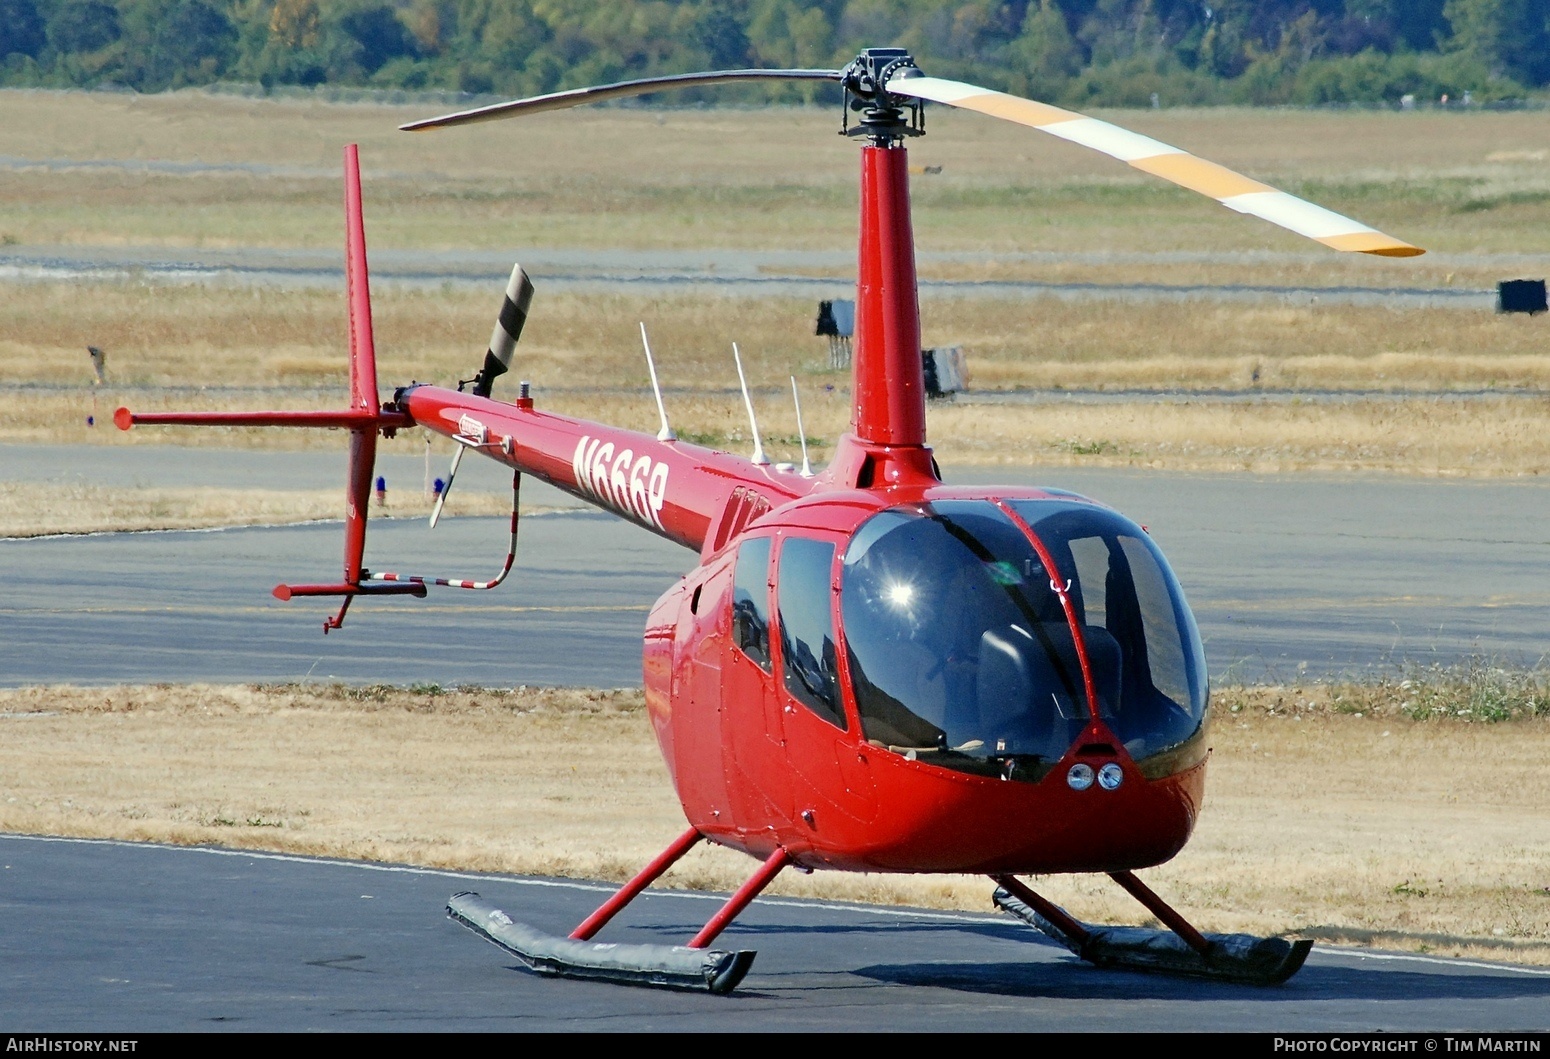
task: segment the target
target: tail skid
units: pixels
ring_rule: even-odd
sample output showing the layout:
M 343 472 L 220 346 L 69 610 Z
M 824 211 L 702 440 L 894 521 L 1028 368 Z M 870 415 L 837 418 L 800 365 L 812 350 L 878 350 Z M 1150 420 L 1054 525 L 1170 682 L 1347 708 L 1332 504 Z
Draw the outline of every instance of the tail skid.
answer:
M 501 570 L 491 580 L 479 581 L 382 572 L 373 573 L 362 571 L 363 591 L 382 591 L 380 586 L 390 584 L 409 585 L 398 590 L 424 596 L 426 585 L 473 590 L 488 590 L 499 586 L 509 574 L 514 564 L 519 532 L 521 471 L 513 473 L 513 489 L 509 547 Z M 422 591 L 413 593 L 413 586 L 418 586 Z M 437 514 L 441 505 L 438 500 Z M 459 454 L 466 450 L 459 448 Z M 442 499 L 447 494 L 444 489 Z

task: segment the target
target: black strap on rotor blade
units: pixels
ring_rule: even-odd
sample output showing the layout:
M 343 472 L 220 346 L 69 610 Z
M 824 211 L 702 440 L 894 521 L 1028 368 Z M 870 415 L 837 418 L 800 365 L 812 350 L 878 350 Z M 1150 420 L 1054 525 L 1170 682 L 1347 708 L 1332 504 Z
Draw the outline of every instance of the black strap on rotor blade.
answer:
M 505 102 L 401 125 L 400 131 L 416 131 L 454 126 L 526 114 L 571 108 L 580 105 L 670 90 L 751 81 L 785 81 L 840 80 L 843 72 L 836 70 L 808 69 L 744 69 L 663 76 L 571 90 Z

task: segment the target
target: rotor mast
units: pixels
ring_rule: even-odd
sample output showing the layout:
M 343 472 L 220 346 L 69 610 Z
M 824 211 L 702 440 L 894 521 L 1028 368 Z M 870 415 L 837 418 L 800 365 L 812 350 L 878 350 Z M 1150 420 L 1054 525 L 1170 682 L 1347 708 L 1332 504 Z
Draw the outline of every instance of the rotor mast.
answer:
M 919 72 L 903 49 L 873 49 L 864 53 L 843 73 L 847 110 L 860 112 L 860 122 L 841 131 L 866 140 L 862 149 L 856 322 L 853 359 L 853 412 L 851 436 L 843 440 L 835 461 L 838 477 L 863 487 L 937 477 L 926 442 L 924 385 L 916 269 L 909 194 L 908 156 L 903 140 L 923 132 L 923 114 L 917 100 L 891 95 L 882 88 L 890 79 Z

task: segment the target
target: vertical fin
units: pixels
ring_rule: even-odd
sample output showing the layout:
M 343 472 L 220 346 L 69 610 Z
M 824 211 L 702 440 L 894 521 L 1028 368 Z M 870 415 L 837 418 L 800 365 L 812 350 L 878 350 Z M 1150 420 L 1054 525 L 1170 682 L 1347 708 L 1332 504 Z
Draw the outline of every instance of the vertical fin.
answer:
M 650 348 L 644 323 L 640 322 L 640 328 L 642 340 L 661 424 L 657 437 L 659 441 L 671 441 L 676 440 L 676 435 L 670 427 L 664 404 L 652 353 Z
M 346 271 L 350 340 L 350 378 L 352 407 L 375 414 L 380 410 L 378 396 L 371 306 L 364 229 L 358 147 L 351 143 L 345 147 Z
M 357 145 L 351 143 L 344 148 L 346 229 L 346 279 L 350 341 L 350 399 L 352 409 L 376 415 L 380 412 L 377 383 L 358 151 Z M 374 422 L 368 426 L 352 428 L 349 450 L 344 553 L 344 581 L 349 584 L 358 584 L 362 575 L 367 516 L 373 479 L 378 427 Z
M 763 449 L 761 436 L 756 420 L 737 344 L 733 342 L 734 357 L 739 377 L 740 385 L 750 423 L 754 446 L 751 462 L 757 465 L 765 465 L 770 462 Z

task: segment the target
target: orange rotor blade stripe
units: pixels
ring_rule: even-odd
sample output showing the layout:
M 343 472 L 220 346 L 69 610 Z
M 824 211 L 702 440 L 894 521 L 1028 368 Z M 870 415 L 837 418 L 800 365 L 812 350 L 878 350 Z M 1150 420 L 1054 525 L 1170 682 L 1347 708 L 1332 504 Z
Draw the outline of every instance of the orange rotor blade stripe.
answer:
M 1253 215 L 1337 250 L 1400 257 L 1417 256 L 1425 251 L 1361 223 L 1162 142 L 1079 113 L 957 81 L 927 77 L 895 77 L 888 82 L 886 92 L 941 103 L 1021 124 L 1096 150 L 1170 182 L 1216 200 L 1238 212 Z

